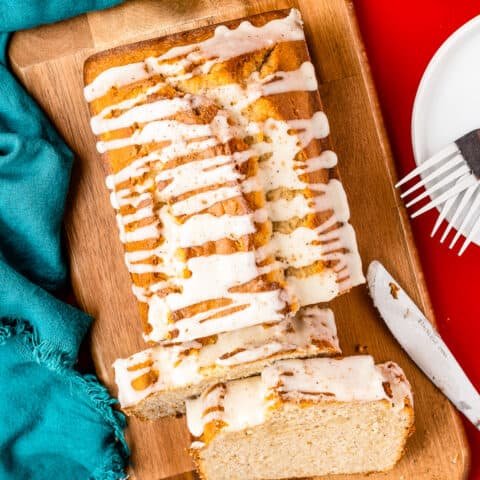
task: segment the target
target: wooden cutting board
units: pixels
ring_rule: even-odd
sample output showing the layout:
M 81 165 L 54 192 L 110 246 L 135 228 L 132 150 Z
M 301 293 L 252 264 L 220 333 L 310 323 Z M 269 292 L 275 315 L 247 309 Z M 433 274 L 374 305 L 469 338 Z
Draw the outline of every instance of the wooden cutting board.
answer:
M 123 261 L 122 249 L 104 181 L 104 174 L 89 126 L 87 108 L 82 95 L 82 69 L 84 60 L 93 53 L 111 47 L 275 9 L 298 5 L 304 18 L 307 39 L 319 81 L 320 91 L 331 126 L 333 143 L 338 154 L 340 171 L 350 202 L 352 217 L 365 267 L 375 258 L 380 259 L 401 282 L 407 291 L 432 320 L 433 314 L 407 218 L 394 187 L 395 170 L 367 60 L 351 3 L 346 0 L 294 0 L 225 1 L 217 0 L 176 1 L 134 0 L 107 11 L 94 13 L 56 24 L 18 33 L 13 37 L 10 52 L 12 63 L 20 79 L 45 110 L 77 156 L 71 187 L 68 212 L 65 223 L 73 287 L 81 306 L 96 318 L 91 335 L 91 349 L 98 377 L 116 394 L 111 365 L 115 358 L 127 356 L 145 347 L 141 339 L 140 321 L 135 300 L 130 290 L 130 279 Z M 332 302 L 344 354 L 353 354 L 360 348 L 374 355 L 377 361 L 395 360 L 404 368 L 415 392 L 416 432 L 408 442 L 406 455 L 391 473 L 369 475 L 368 479 L 423 480 L 460 480 L 468 474 L 469 450 L 459 418 L 452 407 L 405 355 L 389 333 L 372 306 L 366 287 L 362 286 Z M 187 472 L 193 468 L 185 450 L 188 444 L 188 436 L 183 419 L 168 419 L 153 423 L 130 419 L 127 435 L 132 451 L 131 479 L 154 480 L 172 476 L 177 480 L 192 478 Z M 358 479 L 363 476 L 334 476 L 335 480 Z

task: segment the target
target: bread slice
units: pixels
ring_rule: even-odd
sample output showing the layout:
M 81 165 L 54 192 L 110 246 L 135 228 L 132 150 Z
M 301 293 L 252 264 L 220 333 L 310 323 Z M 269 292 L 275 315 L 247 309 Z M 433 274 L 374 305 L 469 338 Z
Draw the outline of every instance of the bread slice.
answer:
M 413 431 L 413 404 L 410 386 L 399 366 L 391 362 L 375 366 L 371 356 L 356 356 L 337 359 L 318 358 L 305 360 L 286 360 L 277 362 L 263 371 L 262 375 L 215 385 L 203 393 L 200 398 L 187 401 L 187 422 L 194 439 L 190 450 L 203 480 L 264 480 L 346 473 L 365 473 L 391 469 L 401 457 L 407 438 Z
M 336 155 L 330 148 L 328 122 L 321 105 L 314 70 L 306 46 L 300 13 L 294 9 L 267 13 L 165 37 L 117 48 L 91 56 L 84 65 L 85 97 L 89 103 L 92 129 L 99 139 L 97 145 L 109 174 L 107 179 L 134 291 L 138 300 L 147 342 L 188 341 L 267 322 L 279 322 L 302 306 L 327 301 L 364 281 L 346 197 L 338 176 Z
M 296 314 L 294 319 L 286 319 L 278 323 L 254 326 L 190 342 L 163 344 L 135 354 L 127 359 L 119 359 L 114 364 L 116 381 L 119 389 L 119 400 L 124 411 L 139 417 L 151 419 L 185 413 L 185 399 L 196 396 L 216 383 L 257 374 L 276 359 L 316 356 L 335 356 L 341 353 L 338 343 L 334 318 L 331 310 L 314 307 L 307 307 Z

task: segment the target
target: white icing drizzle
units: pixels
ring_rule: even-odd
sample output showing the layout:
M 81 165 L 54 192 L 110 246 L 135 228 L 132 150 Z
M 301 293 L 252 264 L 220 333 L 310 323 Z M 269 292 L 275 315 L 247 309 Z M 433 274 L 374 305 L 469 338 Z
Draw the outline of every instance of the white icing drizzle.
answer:
M 208 186 L 212 186 L 236 181 L 241 179 L 239 172 L 235 167 L 239 164 L 246 160 L 252 155 L 250 151 L 236 152 L 232 155 L 222 155 L 203 160 L 186 163 L 170 169 L 161 171 L 156 177 L 156 181 L 172 181 L 158 194 L 167 199 L 173 195 L 181 195 L 187 192 Z
M 282 360 L 267 368 L 262 373 L 262 379 L 268 389 L 276 391 L 282 398 L 293 399 L 305 398 L 309 399 L 316 398 L 319 394 L 324 399 L 330 397 L 336 401 L 347 402 L 355 401 L 362 402 L 381 400 L 388 400 L 395 407 L 404 408 L 406 398 L 413 405 L 410 387 L 400 367 L 392 362 L 376 366 L 372 357 L 368 355 L 346 357 L 341 359 L 323 359 L 315 358 L 304 360 Z M 384 387 L 384 382 L 393 383 L 393 386 L 402 384 L 402 388 L 392 389 L 392 396 Z M 396 381 L 392 382 L 394 376 L 397 376 Z
M 309 199 L 305 198 L 303 194 L 297 194 L 291 199 L 280 198 L 276 200 L 269 201 L 267 204 L 268 216 L 273 222 L 285 221 L 295 217 L 302 218 L 304 217 L 312 211 Z
M 301 305 L 309 305 L 322 302 L 328 302 L 337 296 L 345 285 L 337 283 L 337 274 L 331 269 L 327 269 L 319 273 L 314 274 L 306 277 L 297 277 L 292 275 L 287 277 L 287 282 L 292 292 L 296 297 Z
M 216 60 L 206 63 L 199 73 L 207 74 L 213 65 L 238 56 L 272 46 L 279 42 L 298 41 L 305 40 L 299 10 L 293 9 L 287 17 L 271 21 L 260 27 L 253 26 L 250 22 L 244 21 L 236 28 L 231 30 L 221 25 L 216 28 L 213 36 L 201 42 L 172 48 L 157 58 L 148 57 L 145 61 L 111 68 L 99 74 L 84 90 L 84 95 L 87 101 L 90 102 L 104 95 L 113 87 L 121 87 L 150 77 L 155 74 L 162 73 L 169 76 L 177 76 L 194 62 L 203 61 L 214 58 Z M 162 63 L 179 57 L 183 57 L 181 61 L 173 64 Z
M 215 136 L 220 141 L 217 143 L 225 143 L 232 138 L 232 132 L 228 125 L 224 115 L 216 115 L 210 124 L 186 124 L 173 120 L 163 120 L 153 121 L 145 125 L 143 129 L 135 131 L 132 136 L 108 141 L 101 141 L 97 143 L 97 150 L 101 153 L 111 150 L 154 142 L 170 142 L 173 144 L 184 142 L 204 137 Z
M 176 202 L 172 206 L 172 212 L 175 216 L 190 215 L 206 209 L 219 202 L 233 198 L 238 197 L 242 195 L 240 188 L 237 186 L 232 187 L 224 187 L 195 194 L 184 200 Z
M 133 99 L 129 99 L 108 107 L 91 119 L 92 132 L 99 134 L 122 128 L 166 118 L 193 107 L 197 107 L 204 103 L 206 96 L 218 100 L 222 98 L 221 104 L 225 107 L 231 107 L 233 102 L 235 111 L 239 112 L 262 96 L 297 91 L 312 91 L 318 89 L 313 65 L 309 62 L 304 62 L 299 69 L 286 72 L 280 71 L 260 79 L 257 71 L 249 78 L 246 90 L 237 84 L 231 84 L 213 89 L 205 95 L 195 95 L 187 94 L 183 97 L 161 100 L 136 106 L 141 100 L 146 100 L 149 95 L 156 91 L 153 86 L 144 93 Z M 328 135 L 328 120 L 323 112 L 317 112 L 311 119 L 303 120 L 293 120 L 289 122 L 292 128 L 305 131 L 301 136 L 301 143 L 306 145 L 304 138 L 322 138 Z M 97 148 L 101 154 L 110 149 L 121 148 L 129 145 L 121 142 L 106 143 L 98 142 Z M 143 135 L 139 133 L 131 137 L 139 144 L 148 142 L 150 132 L 146 131 Z M 112 117 L 111 113 L 116 110 L 128 110 L 116 117 Z M 161 128 L 162 124 L 156 124 L 156 128 Z
M 167 84 L 160 82 L 153 86 L 148 88 L 145 92 L 138 95 L 134 98 L 128 99 L 123 101 L 116 104 L 110 105 L 106 107 L 98 114 L 91 118 L 91 123 L 92 131 L 96 132 L 96 126 L 102 124 L 104 119 L 108 119 L 114 111 L 118 111 L 127 110 L 147 100 L 149 96 L 160 91 Z
M 216 421 L 223 420 L 224 414 L 221 412 L 224 411 L 224 398 L 227 391 L 227 385 L 223 383 L 219 383 L 207 389 L 208 395 L 204 395 L 204 402 L 200 404 L 195 404 L 190 407 L 191 417 L 198 419 L 198 424 L 202 426 L 198 431 L 202 432 L 204 428 L 208 423 Z M 251 382 L 249 378 L 241 385 L 239 389 L 235 389 L 242 400 L 237 413 L 237 418 L 241 418 L 244 410 L 244 405 L 248 409 L 256 406 L 263 395 L 263 391 L 259 387 L 256 382 Z M 249 417 L 257 417 L 264 412 L 256 410 L 255 412 L 250 413 Z M 190 431 L 197 423 L 190 425 L 187 416 L 187 424 Z
M 302 21 L 298 10 L 292 9 L 288 17 L 273 20 L 257 28 L 247 21 L 242 22 L 237 28 L 231 30 L 223 24 L 217 27 L 213 36 L 200 43 L 172 48 L 160 57 L 160 60 L 167 60 L 194 52 L 197 54 L 196 59 L 207 59 L 216 58 L 221 62 L 250 52 L 273 46 L 279 42 L 304 40 Z
M 157 159 L 155 152 L 145 157 L 140 158 L 135 160 L 131 163 L 115 174 L 108 175 L 106 181 L 107 188 L 111 190 L 115 189 L 116 184 L 122 183 L 127 180 L 136 178 L 146 173 L 150 170 L 147 164 L 151 161 Z
M 171 99 L 164 99 L 151 103 L 144 104 L 128 109 L 123 113 L 117 117 L 107 118 L 97 115 L 91 119 L 91 125 L 93 133 L 99 134 L 123 128 L 129 127 L 135 123 L 145 123 L 160 119 L 166 118 L 174 115 L 181 111 L 192 109 L 191 95 L 188 94 L 183 97 L 175 97 Z
M 135 213 L 131 214 L 123 215 L 122 219 L 124 224 L 127 225 L 131 223 L 139 221 L 153 216 L 154 215 L 152 205 L 151 205 L 138 209 Z
M 295 318 L 285 319 L 276 324 L 268 326 L 258 325 L 220 334 L 215 343 L 207 342 L 203 344 L 197 341 L 159 345 L 135 354 L 129 358 L 116 360 L 114 364 L 116 382 L 119 388 L 119 397 L 122 407 L 128 407 L 136 404 L 156 392 L 161 392 L 177 387 L 185 387 L 195 385 L 211 375 L 212 369 L 219 375 L 238 365 L 262 362 L 257 369 L 276 358 L 294 355 L 299 357 L 330 353 L 340 353 L 334 317 L 332 310 L 310 307 L 298 312 Z M 153 370 L 158 372 L 157 380 L 142 389 L 135 389 L 131 382 Z M 331 347 L 322 346 L 326 344 Z
M 229 297 L 233 302 L 234 307 L 244 307 L 243 309 L 215 319 L 210 319 L 203 323 L 195 316 L 175 322 L 175 328 L 178 332 L 177 340 L 182 341 L 203 336 L 210 336 L 220 331 L 222 332 L 231 331 L 250 326 L 266 321 L 277 322 L 281 320 L 286 316 L 279 312 L 284 308 L 285 302 L 277 289 L 263 292 L 230 294 Z M 151 334 L 143 336 L 147 340 L 159 341 L 165 337 L 161 335 L 158 339 Z M 162 332 L 163 323 L 160 328 L 155 328 L 155 333 Z M 153 320 L 158 322 L 157 315 Z M 208 313 L 212 316 L 212 310 Z
M 318 111 L 309 119 L 297 119 L 288 121 L 288 125 L 292 128 L 298 131 L 297 135 L 300 141 L 300 147 L 305 148 L 314 139 L 319 139 L 327 137 L 329 134 L 329 125 L 328 120 L 324 112 Z
M 278 361 L 263 370 L 261 376 L 232 381 L 219 386 L 222 395 L 216 395 L 217 387 L 209 389 L 197 399 L 187 400 L 187 425 L 192 435 L 197 438 L 201 437 L 207 424 L 213 420 L 221 421 L 220 428 L 226 431 L 239 431 L 262 424 L 268 419 L 274 409 L 282 408 L 286 402 L 310 401 L 312 406 L 324 402 L 368 402 L 387 401 L 394 410 L 402 409 L 408 404 L 413 405 L 410 386 L 399 366 L 391 362 L 381 365 L 375 365 L 372 356 L 354 356 L 341 359 L 315 358 L 305 360 L 291 359 Z M 391 395 L 383 384 L 388 383 L 391 388 Z M 214 414 L 208 415 L 207 409 Z
M 210 126 L 211 130 L 205 125 L 186 125 L 173 121 L 161 121 L 157 119 L 166 118 L 201 102 L 203 97 L 188 95 L 184 97 L 162 100 L 137 106 L 114 118 L 93 117 L 91 121 L 92 130 L 98 134 L 140 123 L 152 122 L 141 130 L 136 130 L 132 136 L 125 139 L 112 140 L 108 142 L 97 142 L 97 149 L 100 153 L 119 148 L 153 142 L 186 140 L 198 137 L 210 136 L 215 131 L 219 132 L 218 138 L 224 142 L 228 141 L 232 137 L 224 133 L 227 129 L 231 135 L 233 130 L 227 128 L 223 116 L 215 117 Z M 296 91 L 312 91 L 318 89 L 313 65 L 309 62 L 304 62 L 299 69 L 287 72 L 279 71 L 262 79 L 258 79 L 258 73 L 251 76 L 254 83 L 250 89 L 227 92 L 232 96 L 242 96 L 236 103 L 236 109 L 243 109 L 263 95 L 271 95 Z M 288 121 L 290 127 L 304 132 L 299 133 L 300 145 L 303 149 L 313 138 L 323 138 L 329 135 L 328 121 L 324 112 L 316 112 L 311 119 L 301 119 Z M 221 87 L 216 96 L 227 90 Z M 174 137 L 174 133 L 178 133 L 178 137 Z
M 205 318 L 216 314 L 212 310 L 177 321 L 173 326 L 178 332 L 176 340 L 182 341 L 210 335 L 223 331 L 228 331 L 268 321 L 280 321 L 283 316 L 279 313 L 285 306 L 285 302 L 281 297 L 278 290 L 254 293 L 231 293 L 230 289 L 257 278 L 261 273 L 257 266 L 254 252 L 236 252 L 228 255 L 213 254 L 208 256 L 195 257 L 188 260 L 185 267 L 192 273 L 189 278 L 180 278 L 175 282 L 182 287 L 182 293 L 172 293 L 161 299 L 155 296 L 149 304 L 148 320 L 153 330 L 145 336 L 146 340 L 159 341 L 166 337 L 172 327 L 168 323 L 167 313 L 211 299 L 230 299 L 233 303 L 221 310 L 227 310 L 234 307 L 243 307 L 243 309 L 221 317 L 202 322 Z
M 250 251 L 248 252 L 237 252 L 227 255 L 212 254 L 214 255 L 190 258 L 187 262 L 187 267 L 192 273 L 191 277 L 181 281 L 183 289 L 182 294 L 173 294 L 166 298 L 166 302 L 173 311 L 202 301 L 214 298 L 226 298 L 230 295 L 228 290 L 233 287 L 238 286 L 251 280 L 258 276 L 258 270 L 256 264 L 254 252 Z M 213 277 L 217 280 L 214 282 L 210 281 Z
M 251 214 L 236 216 L 227 215 L 215 216 L 208 214 L 193 216 L 182 225 L 180 231 L 180 239 L 179 244 L 183 247 L 189 247 L 224 238 L 229 238 L 234 239 L 244 235 L 247 235 L 255 232 L 255 228 Z
M 294 135 L 288 135 L 289 126 L 286 122 L 270 119 L 265 122 L 263 127 L 266 136 L 271 139 L 271 142 L 261 142 L 252 146 L 255 151 L 260 155 L 271 155 L 268 159 L 260 162 L 259 169 L 260 184 L 264 186 L 265 191 L 274 190 L 278 188 L 285 188 L 291 190 L 302 190 L 306 188 L 306 183 L 300 179 L 295 167 L 301 163 L 296 161 L 295 157 L 300 150 L 298 143 L 298 138 Z
M 266 249 L 268 253 L 277 257 L 296 268 L 300 268 L 312 264 L 318 259 L 331 260 L 329 253 L 343 246 L 342 230 L 343 226 L 336 229 L 326 234 L 322 233 L 330 228 L 337 222 L 345 222 L 349 215 L 348 206 L 343 201 L 344 192 L 341 184 L 337 179 L 333 179 L 327 184 L 316 187 L 324 192 L 320 197 L 314 197 L 315 211 L 323 211 L 331 209 L 335 212 L 325 223 L 314 229 L 303 227 L 299 227 L 289 233 L 274 232 L 271 240 Z M 329 241 L 328 245 L 314 244 L 319 241 Z M 331 242 L 336 239 L 336 243 Z
M 305 162 L 306 166 L 302 169 L 302 173 L 310 173 L 322 169 L 327 169 L 334 168 L 338 162 L 337 156 L 333 151 L 327 150 L 322 152 L 319 156 L 310 158 Z
M 315 74 L 314 68 L 311 62 L 304 62 L 298 70 L 290 71 L 278 71 L 271 76 L 277 80 L 265 84 L 263 87 L 263 91 L 264 95 L 272 95 L 296 91 L 316 91 L 318 86 Z
M 157 224 L 153 224 L 142 227 L 140 227 L 132 231 L 128 232 L 125 231 L 124 227 L 120 227 L 122 231 L 121 232 L 121 238 L 122 242 L 126 243 L 140 241 L 142 240 L 155 239 L 159 237 L 159 230 Z M 123 217 L 119 216 L 120 220 Z
M 94 79 L 94 81 L 85 87 L 84 92 L 85 99 L 90 102 L 104 95 L 113 87 L 122 87 L 131 83 L 148 78 L 150 74 L 145 67 L 143 62 L 131 64 L 121 66 L 113 67 L 103 72 Z
M 148 99 L 166 84 L 173 84 L 186 78 L 185 69 L 195 62 L 193 73 L 205 74 L 213 64 L 281 41 L 302 40 L 303 34 L 298 11 L 292 10 L 289 16 L 256 28 L 244 21 L 235 31 L 219 26 L 212 37 L 198 44 L 176 47 L 157 58 L 149 58 L 132 66 L 115 67 L 100 74 L 85 90 L 87 98 L 98 98 L 112 87 L 126 85 L 159 73 L 166 77 L 135 97 L 105 108 L 91 120 L 93 131 L 99 133 L 135 126 L 133 134 L 120 138 L 98 141 L 97 148 L 102 153 L 126 147 L 152 143 L 160 144 L 156 150 L 133 161 L 107 178 L 112 204 L 117 211 L 126 206 L 134 210 L 126 214 L 117 212 L 117 221 L 122 242 L 127 243 L 152 240 L 147 249 L 125 252 L 125 262 L 130 272 L 138 274 L 163 273 L 167 278 L 140 287 L 134 284 L 133 291 L 139 301 L 148 303 L 148 322 L 152 328 L 145 340 L 160 342 L 174 334 L 175 341 L 186 341 L 264 322 L 281 321 L 290 304 L 306 305 L 327 300 L 363 280 L 353 229 L 348 223 L 349 213 L 343 188 L 337 180 L 312 185 L 304 175 L 336 166 L 337 158 L 334 152 L 327 151 L 306 160 L 297 155 L 314 140 L 323 138 L 329 134 L 328 120 L 322 111 L 315 112 L 311 118 L 284 120 L 269 119 L 261 123 L 249 121 L 241 111 L 262 96 L 318 89 L 313 65 L 306 61 L 296 70 L 275 72 L 263 78 L 256 71 L 241 85 L 231 84 L 173 98 Z M 300 227 L 287 234 L 275 230 L 266 245 L 251 251 L 196 256 L 184 261 L 178 251 L 225 239 L 236 239 L 256 232 L 260 224 L 270 221 L 279 222 L 327 211 L 331 214 L 317 229 Z M 331 261 L 335 262 L 334 266 L 305 277 L 286 276 L 286 285 L 256 292 L 233 293 L 231 289 L 247 283 L 271 271 L 306 267 L 318 261 Z M 188 123 L 175 119 L 176 113 L 189 111 L 203 104 L 215 105 L 219 110 L 208 124 Z M 212 147 L 224 145 L 233 138 L 262 134 L 265 140 L 253 142 L 246 151 L 229 154 L 212 154 Z M 244 196 L 251 192 L 270 192 L 277 189 L 294 192 L 287 197 L 274 197 L 255 211 L 249 211 Z M 221 299 L 229 304 L 213 308 L 171 321 L 172 313 L 196 304 Z M 235 198 L 246 208 L 237 214 L 211 214 L 206 210 L 221 202 Z M 247 177 L 239 167 L 251 157 L 259 157 L 257 174 Z M 166 162 L 185 156 L 184 162 L 171 167 Z M 225 39 L 242 39 L 226 47 Z M 246 31 L 253 34 L 245 40 Z

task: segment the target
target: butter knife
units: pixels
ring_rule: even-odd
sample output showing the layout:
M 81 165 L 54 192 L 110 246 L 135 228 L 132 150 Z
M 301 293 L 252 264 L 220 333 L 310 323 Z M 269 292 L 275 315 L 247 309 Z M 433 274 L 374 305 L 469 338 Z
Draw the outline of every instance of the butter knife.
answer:
M 379 261 L 373 261 L 368 268 L 367 278 L 370 294 L 376 307 L 393 335 L 410 357 L 425 374 L 468 419 L 480 430 L 480 396 L 444 342 L 417 306 Z

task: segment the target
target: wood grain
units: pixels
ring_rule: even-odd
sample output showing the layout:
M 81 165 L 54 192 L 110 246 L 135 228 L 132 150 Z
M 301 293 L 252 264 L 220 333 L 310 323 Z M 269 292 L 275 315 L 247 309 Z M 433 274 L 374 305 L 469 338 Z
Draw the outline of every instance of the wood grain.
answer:
M 123 262 L 122 247 L 118 238 L 113 212 L 109 204 L 101 162 L 95 150 L 95 140 L 89 129 L 87 107 L 82 96 L 82 69 L 84 60 L 91 54 L 109 47 L 297 4 L 290 0 L 228 1 L 215 0 L 179 1 L 132 0 L 108 11 L 93 13 L 64 22 L 18 33 L 12 39 L 10 53 L 12 64 L 22 82 L 48 114 L 77 156 L 72 180 L 68 211 L 65 223 L 73 286 L 80 305 L 96 318 L 91 335 L 91 349 L 98 375 L 112 393 L 116 394 L 111 365 L 115 358 L 128 355 L 143 348 L 136 302 L 130 291 L 130 279 Z M 299 0 L 298 5 L 303 14 L 308 43 L 317 72 L 322 98 L 330 121 L 334 146 L 339 156 L 340 171 L 348 195 L 364 266 L 377 257 L 399 279 L 407 291 L 432 320 L 433 313 L 405 212 L 393 187 L 395 176 L 394 166 L 370 72 L 351 3 L 345 0 Z M 369 480 L 458 480 L 466 477 L 469 465 L 469 451 L 459 418 L 449 403 L 409 360 L 389 333 L 373 308 L 365 287 L 361 287 L 333 301 L 343 350 L 347 354 L 354 354 L 358 345 L 366 346 L 378 361 L 395 360 L 403 367 L 413 386 L 415 394 L 416 432 L 408 443 L 406 455 L 392 472 L 368 475 Z M 171 476 L 171 480 L 193 480 L 191 464 L 185 449 L 188 445 L 188 436 L 183 419 L 167 419 L 153 424 L 130 419 L 127 435 L 132 449 L 132 465 L 129 472 L 132 479 L 155 480 Z M 337 480 L 364 478 L 358 475 L 331 477 Z

